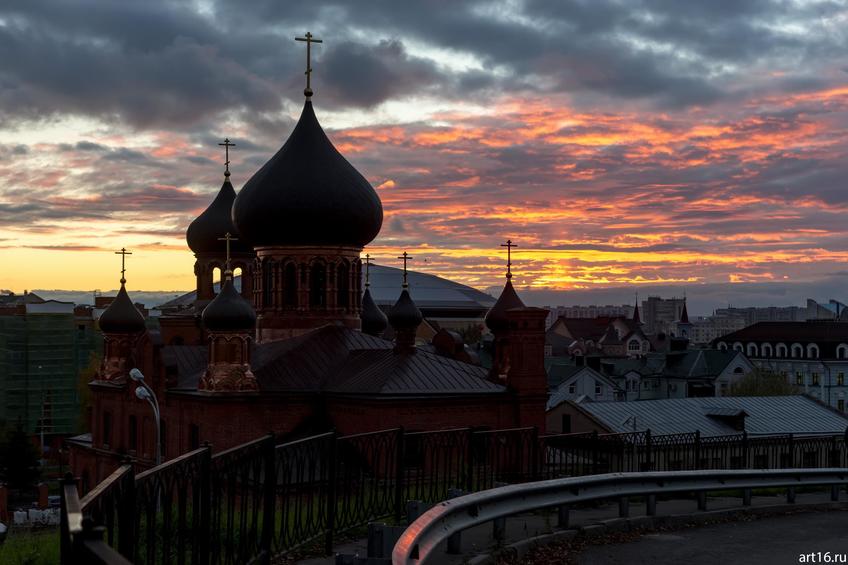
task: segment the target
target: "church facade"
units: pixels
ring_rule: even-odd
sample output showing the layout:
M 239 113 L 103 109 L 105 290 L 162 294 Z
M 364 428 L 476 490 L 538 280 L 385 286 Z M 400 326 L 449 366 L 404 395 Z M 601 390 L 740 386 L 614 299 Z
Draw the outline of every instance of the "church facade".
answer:
M 145 329 L 144 318 L 132 303 L 122 274 L 120 293 L 99 319 L 104 336 L 103 362 L 90 387 L 92 394 L 89 434 L 68 440 L 72 470 L 87 489 L 103 479 L 128 455 L 141 467 L 154 465 L 156 450 L 154 416 L 147 402 L 136 397 L 137 383 L 128 376 L 133 367 L 139 369 L 158 398 L 161 414 L 160 450 L 164 461 L 209 442 L 217 452 L 269 433 L 292 438 L 335 429 L 343 435 L 401 426 L 410 431 L 461 427 L 496 428 L 535 426 L 544 432 L 547 386 L 544 362 L 546 309 L 524 307 L 508 278 L 503 292 L 485 319 L 494 336 L 494 363 L 490 371 L 472 362 L 461 348 L 419 347 L 414 336 L 423 319 L 405 275 L 397 281 L 398 299 L 386 317 L 371 297 L 360 254 L 381 230 L 383 214 L 380 198 L 366 179 L 338 152 L 319 125 L 308 88 L 303 111 L 287 142 L 235 193 L 227 166 L 223 185 L 212 203 L 187 229 L 187 243 L 195 255 L 196 298 L 192 307 L 161 316 L 158 332 Z M 220 291 L 216 295 L 212 272 L 223 271 Z M 234 285 L 233 269 L 242 270 L 241 290 Z

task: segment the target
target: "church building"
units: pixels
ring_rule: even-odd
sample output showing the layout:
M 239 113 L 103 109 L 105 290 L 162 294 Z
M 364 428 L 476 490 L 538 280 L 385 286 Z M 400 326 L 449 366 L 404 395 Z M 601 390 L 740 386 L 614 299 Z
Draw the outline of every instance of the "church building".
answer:
M 380 198 L 368 181 L 335 148 L 320 125 L 313 107 L 308 68 L 303 111 L 287 142 L 235 193 L 227 161 L 223 184 L 213 202 L 187 229 L 187 244 L 195 254 L 196 296 L 193 306 L 161 315 L 158 331 L 149 330 L 127 292 L 123 270 L 119 294 L 98 320 L 105 339 L 102 367 L 89 385 L 91 393 L 90 433 L 68 441 L 72 472 L 83 479 L 84 489 L 98 483 L 116 467 L 121 457 L 129 456 L 141 467 L 153 466 L 156 453 L 154 415 L 147 401 L 136 398 L 137 382 L 130 378 L 130 371 L 137 367 L 158 399 L 161 415 L 161 454 L 164 461 L 210 442 L 216 452 L 273 432 L 286 439 L 332 430 L 345 435 L 401 426 L 409 431 L 466 427 L 489 429 L 535 426 L 544 432 L 547 386 L 544 362 L 546 309 L 525 307 L 511 285 L 509 269 L 503 292 L 485 319 L 494 336 L 494 364 L 489 370 L 444 347 L 417 347 L 415 336 L 423 318 L 404 270 L 397 280 L 397 298 L 387 317 L 371 297 L 362 251 L 380 232 L 384 215 Z M 219 293 L 214 283 L 216 268 L 223 273 Z M 240 289 L 233 283 L 236 268 L 242 273 Z

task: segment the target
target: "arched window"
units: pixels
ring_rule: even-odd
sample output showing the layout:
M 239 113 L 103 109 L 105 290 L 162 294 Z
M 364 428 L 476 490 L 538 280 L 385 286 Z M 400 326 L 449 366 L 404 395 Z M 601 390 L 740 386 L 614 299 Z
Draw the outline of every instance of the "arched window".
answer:
M 349 299 L 350 295 L 349 291 L 350 287 L 349 270 L 347 262 L 343 261 L 337 266 L 336 274 L 337 280 L 336 288 L 337 290 L 337 306 L 347 308 L 350 302 Z
M 836 359 L 848 359 L 848 344 L 841 344 L 837 346 L 836 353 Z
M 290 307 L 296 307 L 298 302 L 297 297 L 297 289 L 298 291 L 296 264 L 291 262 L 286 265 L 284 275 L 284 296 L 285 306 Z
M 641 344 L 638 339 L 633 339 L 628 342 L 628 352 L 633 353 L 640 353 L 641 351 Z
M 760 345 L 761 352 L 761 356 L 764 357 L 772 357 L 773 353 L 771 344 L 765 343 Z
M 327 284 L 326 265 L 322 262 L 316 262 L 311 266 L 310 279 L 310 306 L 320 308 L 326 307 L 326 290 Z
M 747 346 L 747 355 L 750 357 L 757 357 L 758 353 L 758 348 L 756 343 L 748 343 Z
M 727 351 L 728 349 L 728 347 L 726 343 L 724 342 L 719 342 L 718 345 L 718 349 L 721 351 Z
M 221 268 L 217 266 L 213 268 L 213 290 L 215 284 L 220 284 L 221 280 Z M 219 293 L 213 291 L 215 295 L 216 294 Z M 220 287 L 219 285 L 218 291 L 220 291 Z
M 791 357 L 794 358 L 802 358 L 803 356 L 803 346 L 797 343 L 791 345 Z
M 776 357 L 781 358 L 786 358 L 788 355 L 788 350 L 786 345 L 782 343 L 778 343 L 780 344 L 777 344 L 775 349 Z
M 744 352 L 744 348 L 742 344 L 738 342 L 737 342 L 733 344 L 733 348 L 735 351 Z
M 233 284 L 236 290 L 241 293 L 243 286 L 243 282 L 242 278 L 243 274 L 243 270 L 240 266 L 235 268 L 233 271 Z
M 815 359 L 819 358 L 819 347 L 815 344 L 808 344 L 807 349 L 807 357 L 811 359 Z
M 272 304 L 273 276 L 273 263 L 269 260 L 265 260 L 262 264 L 262 303 L 263 307 L 270 307 Z

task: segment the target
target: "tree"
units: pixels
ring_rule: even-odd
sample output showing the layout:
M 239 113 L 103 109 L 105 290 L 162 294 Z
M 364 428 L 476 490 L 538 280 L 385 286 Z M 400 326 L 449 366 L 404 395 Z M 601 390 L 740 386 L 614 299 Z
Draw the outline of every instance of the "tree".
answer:
M 769 370 L 757 368 L 730 386 L 730 396 L 786 396 L 799 394 L 799 390 L 788 382 L 786 377 Z
M 38 453 L 30 438 L 24 430 L 22 424 L 19 423 L 16 428 L 7 434 L 5 443 L 1 446 L 0 459 L 3 463 L 2 473 L 10 488 L 22 490 L 27 489 L 35 485 L 39 478 L 40 474 L 38 459 Z
M 464 328 L 456 330 L 460 335 L 464 343 L 469 345 L 473 345 L 480 341 L 482 337 L 482 326 L 478 324 L 470 324 Z

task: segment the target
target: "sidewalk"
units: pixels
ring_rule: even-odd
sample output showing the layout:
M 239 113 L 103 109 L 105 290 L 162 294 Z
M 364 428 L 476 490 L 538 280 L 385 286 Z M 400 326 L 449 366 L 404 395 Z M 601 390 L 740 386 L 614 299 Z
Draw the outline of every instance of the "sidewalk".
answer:
M 557 512 L 553 509 L 549 511 L 511 517 L 506 520 L 506 538 L 502 545 L 508 545 L 556 530 Z M 492 536 L 492 524 L 488 523 L 462 532 L 462 554 L 448 555 L 443 547 L 438 563 L 447 565 L 466 563 L 475 556 L 488 553 L 498 547 Z M 588 508 L 571 508 L 568 527 L 573 529 L 600 523 L 606 520 L 618 518 L 618 502 L 607 502 Z M 697 502 L 694 498 L 690 500 L 657 501 L 657 516 L 672 516 L 694 514 L 698 513 Z M 708 497 L 707 510 L 743 509 L 741 497 Z M 334 553 L 367 555 L 367 539 L 363 538 L 354 542 L 340 544 L 334 548 Z M 829 492 L 797 494 L 796 504 L 801 505 L 831 502 Z M 778 506 L 786 503 L 785 494 L 767 496 L 752 496 L 752 507 Z M 631 499 L 629 513 L 631 517 L 644 516 L 646 511 L 644 502 Z M 335 556 L 305 559 L 297 562 L 307 565 L 329 565 L 335 563 Z M 845 495 L 840 493 L 844 501 Z

